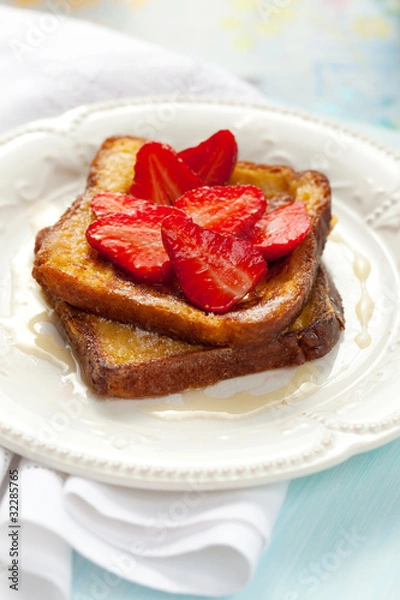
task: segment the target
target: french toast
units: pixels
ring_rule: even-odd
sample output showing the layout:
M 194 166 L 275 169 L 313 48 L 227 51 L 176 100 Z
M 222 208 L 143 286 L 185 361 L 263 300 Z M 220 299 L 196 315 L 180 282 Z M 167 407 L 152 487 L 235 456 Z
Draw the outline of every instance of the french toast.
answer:
M 195 345 L 143 330 L 131 325 L 109 320 L 78 309 L 60 300 L 50 293 L 46 293 L 49 302 L 58 316 L 64 331 L 76 353 L 86 380 L 98 394 L 123 398 L 148 397 L 180 392 L 189 388 L 204 387 L 220 380 L 276 368 L 299 365 L 327 354 L 337 342 L 344 325 L 343 309 L 339 293 L 324 268 L 319 266 L 308 304 L 288 330 L 282 333 L 272 342 L 249 348 L 213 347 Z M 38 237 L 39 244 L 45 233 Z
M 217 346 L 225 347 L 240 348 L 264 345 L 273 341 L 295 321 L 308 301 L 316 275 L 320 258 L 329 230 L 331 216 L 329 183 L 325 176 L 313 171 L 295 172 L 291 167 L 258 165 L 247 162 L 237 162 L 230 184 L 253 184 L 261 188 L 270 202 L 269 208 L 274 208 L 274 203 L 285 197 L 304 202 L 311 220 L 311 230 L 301 244 L 286 257 L 272 262 L 266 278 L 233 308 L 224 314 L 205 313 L 188 302 L 177 284 L 153 286 L 134 282 L 89 246 L 84 233 L 94 218 L 90 206 L 91 199 L 101 191 L 127 192 L 131 185 L 136 154 L 146 140 L 125 136 L 110 138 L 104 142 L 91 165 L 86 189 L 55 225 L 48 230 L 36 255 L 33 272 L 34 279 L 57 300 L 107 319 L 119 321 L 190 343 Z

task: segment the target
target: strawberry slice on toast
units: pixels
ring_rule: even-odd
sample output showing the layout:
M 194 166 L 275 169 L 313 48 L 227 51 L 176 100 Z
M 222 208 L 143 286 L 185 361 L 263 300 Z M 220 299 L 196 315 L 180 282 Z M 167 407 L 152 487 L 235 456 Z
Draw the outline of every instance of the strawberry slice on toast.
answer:
M 283 257 L 290 253 L 302 242 L 309 232 L 311 227 L 311 222 L 310 217 L 302 201 L 296 201 L 268 212 L 256 223 L 252 232 L 248 237 L 249 241 L 262 252 L 266 260 L 271 260 Z
M 164 245 L 173 265 L 174 270 L 186 298 L 196 306 L 208 312 L 225 313 L 254 288 L 267 272 L 267 266 L 262 254 L 247 241 L 231 235 L 222 235 L 216 232 L 200 227 L 184 214 L 172 214 L 165 218 L 162 224 L 162 237 Z
M 187 191 L 203 185 L 203 181 L 178 155 L 169 145 L 154 141 L 150 141 L 144 144 L 137 153 L 134 180 L 129 193 L 133 196 L 151 201 L 156 204 L 170 205 Z
M 139 210 L 151 210 L 152 208 L 156 208 L 157 205 L 147 200 L 141 199 L 128 194 L 107 191 L 98 193 L 91 201 L 91 207 L 93 212 L 97 218 L 103 217 L 117 213 L 126 213 L 130 214 L 135 213 Z
M 203 227 L 208 228 L 223 234 L 244 234 L 250 231 L 258 220 L 262 217 L 266 210 L 266 199 L 261 189 L 252 185 L 240 185 L 236 186 L 228 186 L 200 187 L 186 193 L 174 203 L 175 207 L 182 210 L 193 219 L 195 223 Z
M 233 134 L 228 130 L 220 130 L 196 146 L 188 148 L 178 153 L 178 156 L 203 180 L 204 184 L 209 186 L 226 184 L 229 180 L 237 160 L 238 152 L 237 143 Z
M 100 218 L 91 223 L 86 232 L 86 237 L 90 245 L 102 256 L 131 275 L 136 281 L 151 283 L 165 283 L 170 280 L 172 273 L 171 261 L 164 247 L 161 236 L 161 223 L 166 216 L 180 212 L 171 207 L 161 206 L 155 206 L 151 209 L 138 211 L 134 214 L 127 214 L 117 213 Z

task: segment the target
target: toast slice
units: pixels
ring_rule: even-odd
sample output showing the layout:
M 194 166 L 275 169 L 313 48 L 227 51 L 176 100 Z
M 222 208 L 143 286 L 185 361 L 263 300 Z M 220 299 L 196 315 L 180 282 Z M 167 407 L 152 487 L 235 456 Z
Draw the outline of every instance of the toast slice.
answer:
M 343 308 L 339 294 L 324 268 L 319 267 L 309 302 L 290 328 L 269 343 L 249 348 L 209 347 L 191 344 L 143 330 L 131 325 L 109 320 L 77 309 L 47 293 L 48 299 L 58 316 L 64 331 L 78 357 L 86 381 L 98 394 L 123 398 L 150 397 L 180 392 L 186 389 L 202 387 L 213 384 L 220 380 L 281 367 L 300 365 L 306 361 L 322 357 L 330 351 L 338 341 L 344 325 Z
M 133 282 L 90 247 L 85 238 L 85 230 L 93 219 L 89 201 L 100 191 L 127 192 L 131 184 L 136 154 L 145 140 L 126 136 L 110 138 L 104 142 L 92 163 L 85 192 L 47 233 L 35 260 L 33 275 L 40 285 L 56 297 L 76 307 L 110 319 L 123 322 L 188 342 L 221 346 L 244 347 L 271 342 L 294 321 L 307 302 L 315 279 L 319 261 L 329 229 L 331 215 L 329 182 L 324 175 L 313 171 L 295 172 L 289 167 L 257 165 L 246 162 L 237 163 L 230 183 L 251 183 L 259 186 L 269 199 L 289 197 L 304 202 L 311 218 L 311 231 L 302 243 L 288 256 L 270 264 L 268 277 L 231 310 L 224 314 L 208 314 L 190 304 L 185 298 L 177 285 L 155 286 Z

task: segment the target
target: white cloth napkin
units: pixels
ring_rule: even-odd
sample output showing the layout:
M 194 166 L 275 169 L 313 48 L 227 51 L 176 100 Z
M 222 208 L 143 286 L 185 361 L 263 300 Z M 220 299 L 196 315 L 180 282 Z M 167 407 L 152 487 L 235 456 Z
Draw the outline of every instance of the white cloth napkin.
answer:
M 10 529 L 8 484 L 10 468 L 18 468 L 20 503 L 20 581 L 19 600 L 67 600 L 70 596 L 71 564 L 71 548 L 113 573 L 134 582 L 170 592 L 218 596 L 237 592 L 250 580 L 258 559 L 269 541 L 272 529 L 285 496 L 286 483 L 263 487 L 225 492 L 204 492 L 194 489 L 173 493 L 125 489 L 58 473 L 20 458 L 0 448 L 0 535 L 1 599 L 16 598 L 16 592 L 8 588 L 9 544 L 4 542 Z M 80 104 L 119 97 L 161 94 L 184 95 L 201 94 L 255 100 L 263 99 L 253 88 L 215 67 L 200 63 L 106 29 L 59 16 L 0 7 L 0 79 L 4 85 L 0 109 L 0 132 L 34 119 L 51 116 Z
M 31 120 L 59 114 L 72 107 L 87 103 L 124 97 L 155 95 L 169 95 L 183 99 L 189 95 L 205 95 L 263 101 L 264 97 L 251 86 L 230 75 L 221 69 L 171 52 L 97 25 L 53 15 L 53 31 L 45 32 L 50 29 L 49 16 L 43 13 L 0 6 L 0 79 L 3 89 L 0 107 L 0 132 Z
M 18 520 L 20 524 L 20 587 L 18 595 L 19 600 L 68 600 L 70 596 L 71 562 L 71 547 L 115 575 L 137 583 L 170 592 L 221 596 L 237 592 L 249 582 L 262 552 L 268 544 L 272 530 L 285 496 L 287 483 L 224 492 L 205 492 L 196 487 L 177 492 L 157 492 L 112 486 L 72 476 L 67 476 L 15 456 L 0 447 L 0 455 L 3 459 L 3 495 L 0 505 L 0 533 L 4 542 L 10 529 L 8 483 L 10 470 L 18 469 L 18 482 L 21 500 Z M 0 546 L 0 561 L 4 571 L 10 564 L 9 543 Z M 13 598 L 5 573 L 0 586 L 1 598 Z

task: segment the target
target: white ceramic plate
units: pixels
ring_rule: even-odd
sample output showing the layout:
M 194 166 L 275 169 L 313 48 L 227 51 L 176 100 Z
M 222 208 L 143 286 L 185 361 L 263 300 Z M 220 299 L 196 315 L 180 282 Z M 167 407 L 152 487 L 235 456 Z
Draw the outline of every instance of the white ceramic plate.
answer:
M 62 470 L 124 485 L 168 489 L 198 484 L 210 489 L 256 484 L 315 472 L 395 438 L 400 433 L 399 373 L 400 342 L 399 327 L 399 290 L 400 160 L 393 152 L 333 124 L 304 115 L 269 107 L 208 101 L 173 101 L 148 99 L 90 106 L 71 111 L 60 118 L 34 123 L 0 140 L 0 216 L 1 238 L 0 439 L 3 446 Z M 178 149 L 196 143 L 220 128 L 229 128 L 237 135 L 241 158 L 263 162 L 288 163 L 298 170 L 312 168 L 323 170 L 331 180 L 338 224 L 324 254 L 344 301 L 348 326 L 338 347 L 325 358 L 303 366 L 231 380 L 205 390 L 156 400 L 134 401 L 103 400 L 90 393 L 80 381 L 70 352 L 56 330 L 30 274 L 34 236 L 40 227 L 52 223 L 83 187 L 89 162 L 105 136 L 131 134 L 164 140 Z

